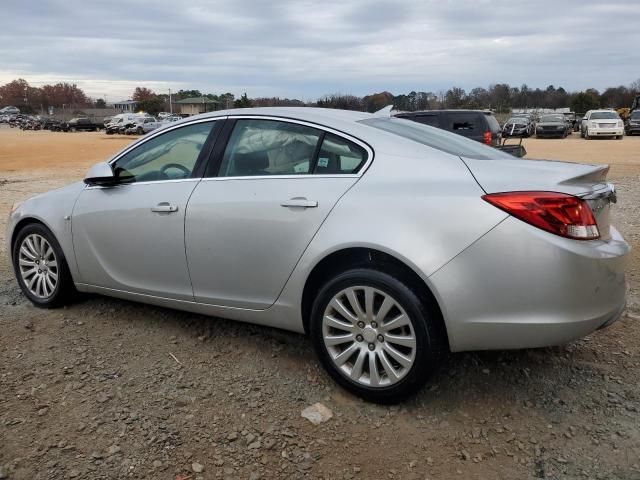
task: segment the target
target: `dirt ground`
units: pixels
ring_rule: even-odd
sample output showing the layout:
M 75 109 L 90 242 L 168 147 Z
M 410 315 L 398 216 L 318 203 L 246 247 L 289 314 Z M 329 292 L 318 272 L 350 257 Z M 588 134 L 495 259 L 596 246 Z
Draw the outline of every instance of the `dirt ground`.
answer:
M 133 138 L 91 133 L 26 132 L 0 127 L 0 460 L 0 478 L 21 479 L 270 479 L 274 478 L 355 479 L 640 479 L 640 253 L 640 138 L 584 141 L 576 135 L 564 140 L 524 140 L 530 156 L 612 164 L 611 175 L 620 195 L 613 220 L 634 248 L 629 266 L 629 310 L 615 325 L 569 345 L 545 349 L 453 354 L 429 385 L 416 397 L 394 408 L 368 404 L 340 390 L 321 369 L 306 338 L 286 332 L 89 295 L 65 309 L 49 311 L 34 308 L 20 292 L 11 272 L 4 240 L 5 221 L 12 203 L 81 178 L 89 166 L 127 145 Z M 320 426 L 311 425 L 299 412 L 317 401 L 332 409 L 334 417 Z

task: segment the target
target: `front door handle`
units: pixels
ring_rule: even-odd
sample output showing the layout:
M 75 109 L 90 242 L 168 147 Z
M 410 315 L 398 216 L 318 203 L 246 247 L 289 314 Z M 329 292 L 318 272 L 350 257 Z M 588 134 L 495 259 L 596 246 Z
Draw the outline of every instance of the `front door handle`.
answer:
M 309 200 L 304 197 L 295 197 L 281 203 L 281 206 L 286 207 L 292 207 L 311 208 L 315 208 L 319 205 L 317 201 Z
M 151 208 L 152 213 L 153 212 L 162 213 L 171 213 L 176 212 L 178 211 L 178 207 L 167 202 L 162 202 Z

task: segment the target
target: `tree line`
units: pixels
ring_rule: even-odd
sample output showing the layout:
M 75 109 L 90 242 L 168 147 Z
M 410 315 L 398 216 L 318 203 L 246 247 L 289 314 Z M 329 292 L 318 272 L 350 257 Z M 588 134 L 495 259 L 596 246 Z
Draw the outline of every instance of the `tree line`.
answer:
M 601 92 L 594 88 L 571 92 L 563 88 L 550 85 L 545 88 L 532 88 L 525 84 L 515 88 L 506 83 L 494 84 L 487 87 L 477 87 L 467 91 L 459 86 L 436 92 L 414 91 L 404 94 L 395 95 L 387 91 L 361 97 L 348 94 L 329 94 L 311 102 L 294 99 L 275 97 L 249 98 L 246 93 L 237 98 L 230 92 L 220 94 L 204 93 L 198 90 L 180 90 L 172 94 L 172 101 L 193 97 L 204 97 L 217 101 L 220 108 L 232 108 L 278 106 L 312 106 L 373 112 L 392 104 L 397 110 L 408 111 L 431 109 L 490 109 L 500 113 L 509 113 L 512 109 L 569 108 L 574 111 L 581 112 L 597 108 L 619 108 L 630 107 L 635 96 L 640 94 L 640 79 L 627 86 L 610 87 Z M 76 84 L 62 83 L 33 87 L 25 79 L 16 79 L 0 87 L 0 106 L 13 105 L 28 113 L 47 110 L 49 106 L 60 108 L 64 105 L 70 108 L 90 107 L 105 108 L 105 99 L 91 99 Z M 169 93 L 157 93 L 148 88 L 140 86 L 133 91 L 131 98 L 138 102 L 138 108 L 153 114 L 169 110 Z

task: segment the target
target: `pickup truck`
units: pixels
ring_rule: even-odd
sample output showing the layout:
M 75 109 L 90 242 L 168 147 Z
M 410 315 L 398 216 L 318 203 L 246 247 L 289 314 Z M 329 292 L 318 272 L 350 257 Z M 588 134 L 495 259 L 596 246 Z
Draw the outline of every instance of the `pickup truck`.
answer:
M 83 117 L 73 118 L 64 124 L 62 130 L 65 131 L 96 131 L 104 128 L 102 124 L 93 123 L 89 118 Z
M 124 131 L 127 134 L 137 134 L 141 135 L 149 132 L 163 126 L 163 123 L 159 121 L 154 117 L 144 117 L 138 119 Z

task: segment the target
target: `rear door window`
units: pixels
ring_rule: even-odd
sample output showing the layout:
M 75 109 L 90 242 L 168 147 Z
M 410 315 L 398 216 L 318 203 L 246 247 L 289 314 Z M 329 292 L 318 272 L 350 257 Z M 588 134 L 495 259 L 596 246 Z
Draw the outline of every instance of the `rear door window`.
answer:
M 272 120 L 254 119 L 240 119 L 236 123 L 225 150 L 219 173 L 219 177 L 289 175 L 298 175 L 309 174 L 313 164 L 314 156 L 322 131 L 314 128 L 298 124 Z

